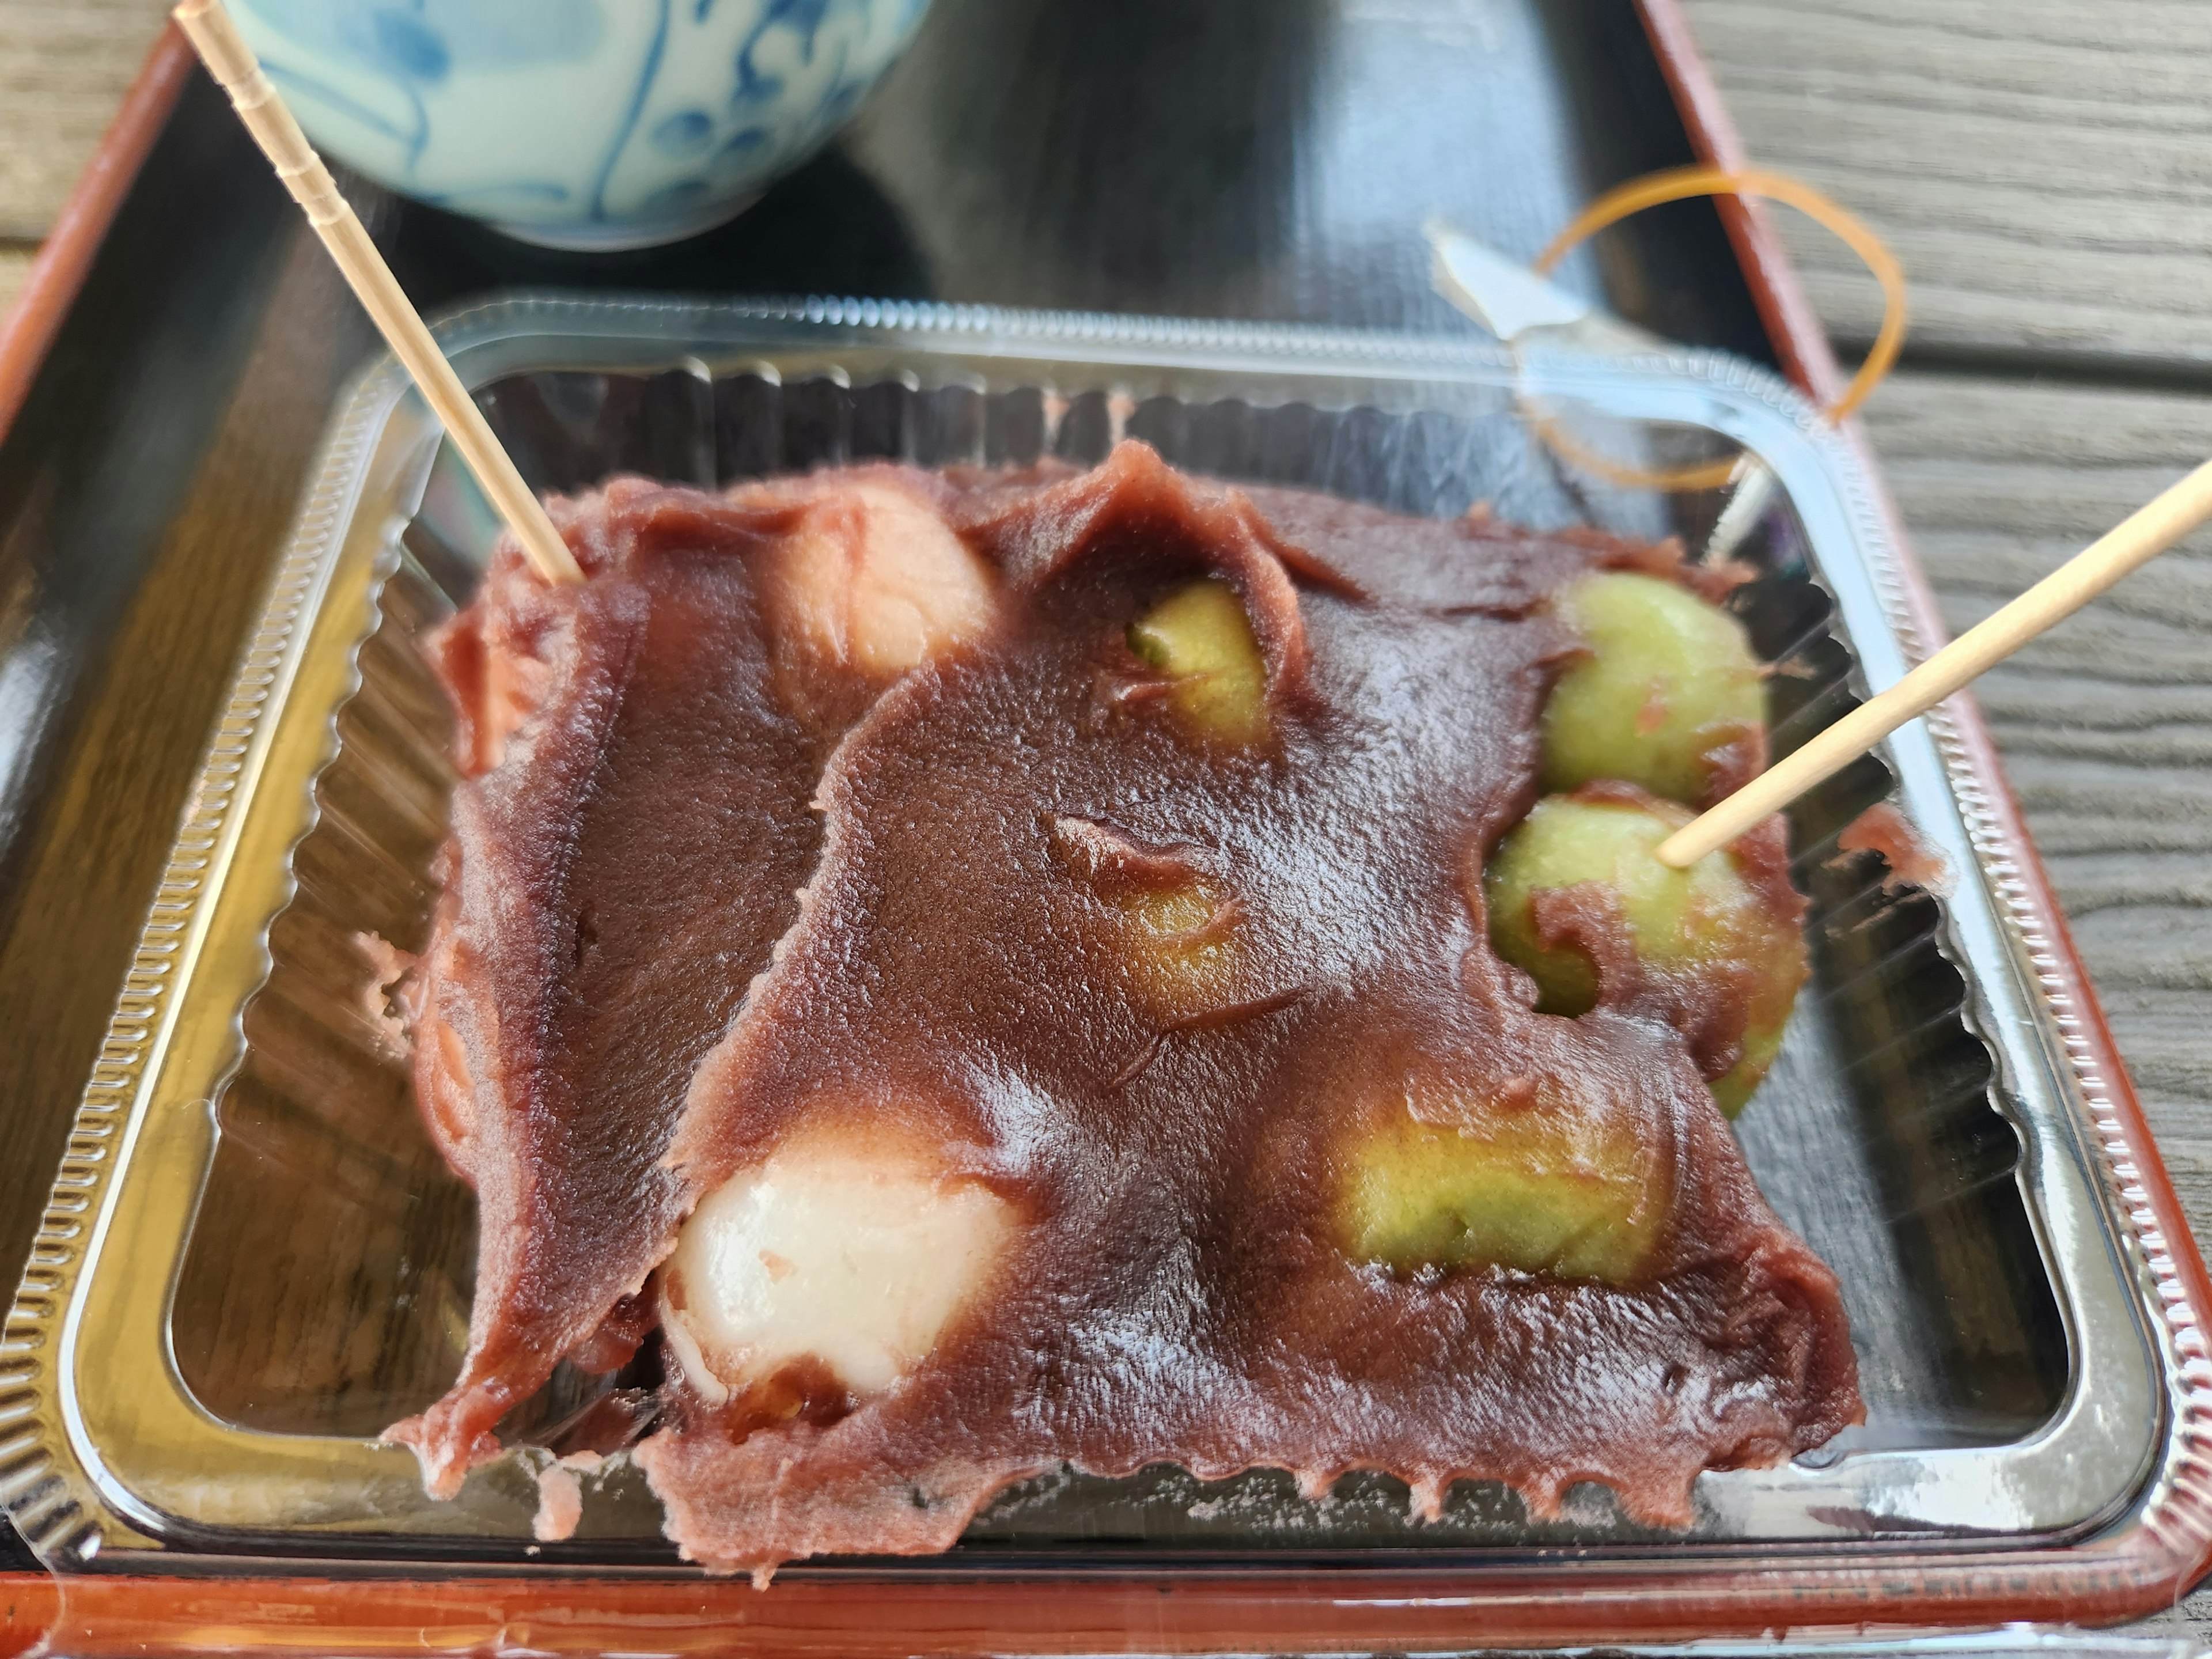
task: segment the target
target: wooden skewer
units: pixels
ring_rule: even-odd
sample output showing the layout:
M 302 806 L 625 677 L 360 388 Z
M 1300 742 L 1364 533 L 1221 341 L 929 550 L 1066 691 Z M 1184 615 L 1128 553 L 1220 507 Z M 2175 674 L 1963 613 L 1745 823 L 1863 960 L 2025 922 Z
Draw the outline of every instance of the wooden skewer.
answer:
M 321 239 L 383 337 L 403 363 L 477 482 L 541 577 L 551 583 L 580 581 L 583 574 L 541 503 L 522 478 L 278 94 L 220 0 L 180 0 L 172 13 Z
M 1889 687 L 1659 844 L 1657 856 L 1669 866 L 1682 869 L 1726 844 L 1861 755 L 1901 726 L 1929 709 L 2212 518 L 2212 461 L 2208 461 L 2142 507 L 2052 573 Z

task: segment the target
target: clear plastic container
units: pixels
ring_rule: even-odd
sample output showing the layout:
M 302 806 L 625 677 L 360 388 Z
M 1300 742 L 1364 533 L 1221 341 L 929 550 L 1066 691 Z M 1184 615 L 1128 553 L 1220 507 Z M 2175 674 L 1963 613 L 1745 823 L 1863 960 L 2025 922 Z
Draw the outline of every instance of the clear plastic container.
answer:
M 795 1565 L 767 1593 L 692 1578 L 687 1606 L 854 1632 L 918 1595 L 997 1647 L 1052 1629 L 1146 1631 L 1180 1647 L 1593 1640 L 1786 1626 L 2119 1615 L 2162 1598 L 2205 1557 L 2197 1437 L 2209 1380 L 2189 1291 L 2203 1268 L 2130 1193 L 2140 1120 L 2086 1064 L 2046 916 L 1979 757 L 1939 711 L 1792 809 L 1797 881 L 1812 896 L 1814 972 L 1775 1069 L 1737 1129 L 1763 1190 L 1842 1279 L 1868 1407 L 1867 1424 L 1790 1466 L 1705 1474 L 1688 1534 L 1632 1528 L 1601 1487 L 1579 1488 L 1565 1521 L 1533 1524 L 1505 1489 L 1464 1484 L 1438 1523 L 1413 1522 L 1396 1482 L 1354 1475 L 1317 1504 L 1264 1472 L 1207 1487 L 1169 1468 L 1122 1482 L 1061 1474 L 1011 1492 L 943 1558 Z M 501 1592 L 542 1612 L 653 1605 L 630 1577 L 682 1573 L 641 1478 L 623 1465 L 589 1482 L 575 1538 L 541 1547 L 531 1537 L 542 1449 L 601 1383 L 565 1370 L 507 1425 L 526 1445 L 439 1504 L 378 1431 L 438 1395 L 458 1360 L 471 1289 L 473 1200 L 439 1160 L 371 1027 L 356 931 L 421 942 L 450 785 L 447 710 L 415 645 L 473 586 L 496 527 L 391 368 L 369 374 L 343 409 L 186 822 L 13 1318 L 9 1508 L 44 1560 L 63 1572 L 407 1572 L 449 1586 L 485 1569 L 538 1575 Z M 702 485 L 881 455 L 929 464 L 1098 459 L 1117 436 L 1139 436 L 1192 471 L 1320 488 L 1413 514 L 1456 514 L 1482 499 L 1508 520 L 1705 539 L 1723 505 L 1717 491 L 1662 496 L 1592 478 L 1565 453 L 1672 465 L 1753 451 L 1781 485 L 1739 552 L 1762 573 L 1734 601 L 1769 659 L 1775 747 L 1786 752 L 1918 656 L 1909 586 L 1851 451 L 1779 382 L 1728 359 L 1510 359 L 1463 342 L 857 303 L 723 307 L 520 298 L 448 319 L 447 349 L 534 485 L 571 490 L 623 471 Z M 1837 832 L 1887 797 L 1951 867 L 1947 893 L 1886 890 L 1871 854 L 1837 853 Z

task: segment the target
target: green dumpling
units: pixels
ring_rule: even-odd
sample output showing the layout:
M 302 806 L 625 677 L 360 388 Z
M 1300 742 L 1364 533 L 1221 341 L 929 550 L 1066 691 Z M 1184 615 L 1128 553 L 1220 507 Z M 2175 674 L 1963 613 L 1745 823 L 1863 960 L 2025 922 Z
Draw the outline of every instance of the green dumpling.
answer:
M 1580 637 L 1590 653 L 1564 672 L 1543 714 L 1542 787 L 1557 793 L 1607 778 L 1635 783 L 1662 798 L 1702 807 L 1755 767 L 1763 748 L 1765 701 L 1762 671 L 1741 624 L 1730 615 L 1668 579 L 1626 572 L 1600 572 L 1580 578 L 1565 589 L 1555 602 L 1556 615 Z M 1729 768 L 1730 745 L 1748 747 Z
M 1741 1109 L 1775 1056 L 1796 993 L 1807 975 L 1806 948 L 1796 911 L 1781 915 L 1727 848 L 1709 855 L 1685 872 L 1666 866 L 1656 856 L 1658 844 L 1692 817 L 1685 809 L 1624 789 L 1544 798 L 1498 848 L 1484 875 L 1491 938 L 1498 956 L 1526 969 L 1538 983 L 1541 1012 L 1575 1017 L 1595 1006 L 1601 991 L 1598 963 L 1566 939 L 1546 943 L 1534 915 L 1536 894 L 1588 886 L 1603 890 L 1640 966 L 1660 975 L 1703 970 L 1711 987 L 1727 982 L 1742 988 L 1746 1013 L 1739 1052 L 1728 1070 L 1708 1082 L 1730 1115 Z
M 1140 660 L 1175 678 L 1173 705 L 1189 723 L 1210 737 L 1237 744 L 1249 743 L 1264 735 L 1268 726 L 1265 663 L 1242 599 L 1223 581 L 1209 579 L 1192 584 L 1164 599 L 1129 627 L 1127 641 Z
M 1380 1261 L 1402 1272 L 1494 1265 L 1521 1271 L 1624 1284 L 1635 1279 L 1656 1240 L 1671 1192 L 1654 1148 L 1628 1124 L 1589 1123 L 1546 1101 L 1494 1116 L 1474 1131 L 1428 1124 L 1407 1116 L 1370 1128 L 1347 1149 L 1338 1224 L 1345 1251 L 1355 1261 Z

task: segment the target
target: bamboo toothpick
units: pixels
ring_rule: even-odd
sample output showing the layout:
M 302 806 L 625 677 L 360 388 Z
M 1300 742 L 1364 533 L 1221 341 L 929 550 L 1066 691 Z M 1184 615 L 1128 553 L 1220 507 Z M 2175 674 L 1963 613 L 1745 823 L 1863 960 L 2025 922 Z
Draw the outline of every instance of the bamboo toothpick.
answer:
M 328 249 L 365 309 L 410 374 L 483 489 L 539 574 L 550 583 L 580 581 L 583 574 L 554 524 L 516 469 L 273 86 L 220 0 L 180 0 L 172 13 Z
M 2207 461 L 2053 572 L 1905 676 L 1659 844 L 1656 855 L 1665 863 L 1681 869 L 1724 845 L 1863 754 L 1899 727 L 1929 709 L 2212 518 L 2212 461 Z

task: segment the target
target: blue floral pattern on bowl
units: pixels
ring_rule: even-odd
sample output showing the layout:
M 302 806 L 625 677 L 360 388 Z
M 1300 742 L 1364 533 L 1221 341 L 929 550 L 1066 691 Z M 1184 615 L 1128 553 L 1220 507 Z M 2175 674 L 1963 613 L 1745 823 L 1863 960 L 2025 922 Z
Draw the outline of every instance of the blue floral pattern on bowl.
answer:
M 330 155 L 393 189 L 549 246 L 607 248 L 649 245 L 696 233 L 732 216 L 834 134 L 913 35 L 929 0 L 237 0 L 240 24 L 313 140 Z

